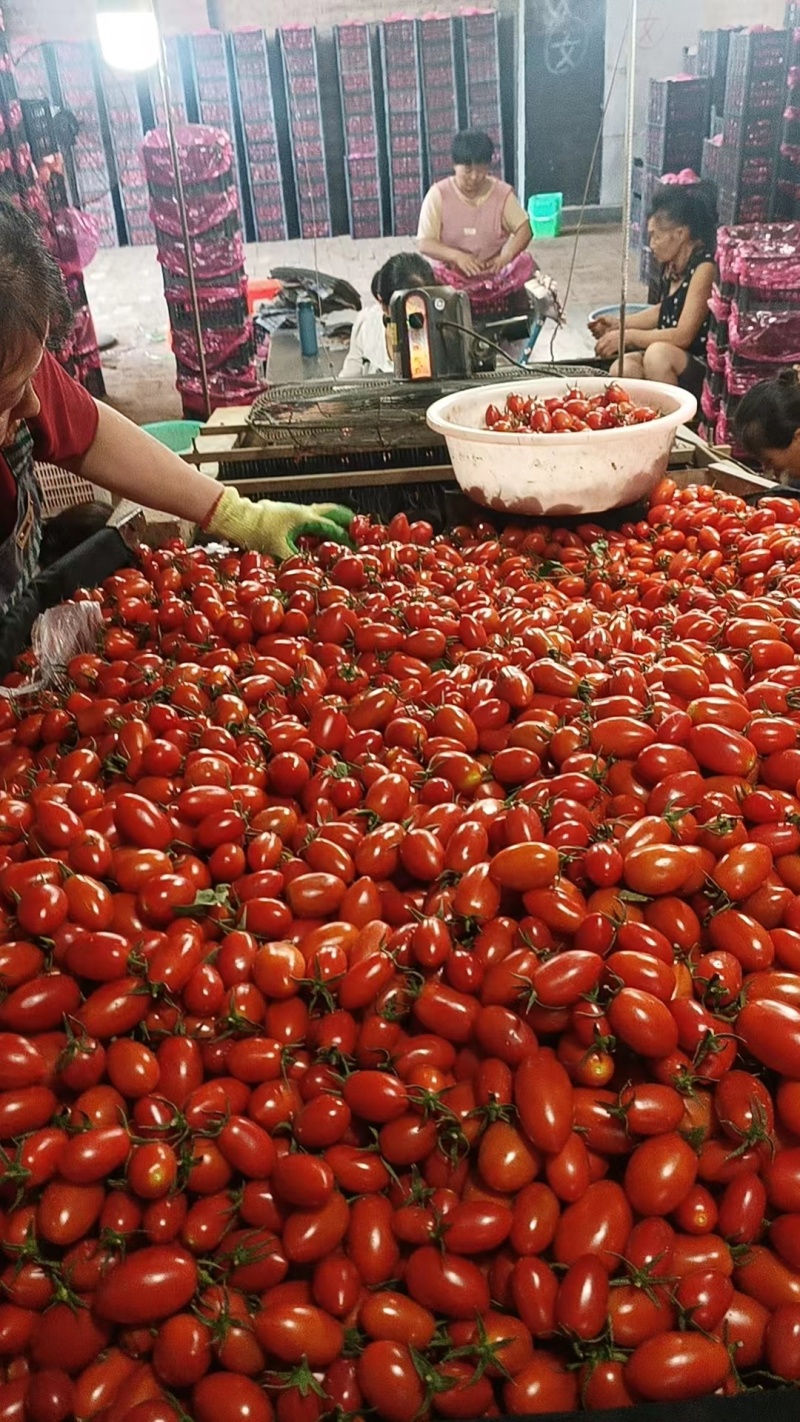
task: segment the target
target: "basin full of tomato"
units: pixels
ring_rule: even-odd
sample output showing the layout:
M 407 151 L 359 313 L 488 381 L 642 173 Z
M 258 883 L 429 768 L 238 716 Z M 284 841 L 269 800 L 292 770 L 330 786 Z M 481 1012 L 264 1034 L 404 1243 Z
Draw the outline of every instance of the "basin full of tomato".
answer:
M 662 483 L 645 520 L 616 530 L 474 525 L 435 540 L 428 525 L 354 523 L 355 551 L 324 544 L 276 566 L 266 557 L 166 547 L 88 593 L 104 615 L 98 650 L 73 658 L 63 688 L 31 695 L 21 712 L 0 701 L 0 1417 L 35 1422 L 301 1422 L 375 1415 L 387 1422 L 600 1411 L 662 1400 L 680 1422 L 683 1402 L 800 1381 L 800 502 L 767 498 L 754 510 L 734 496 Z
M 597 432 L 623 428 L 649 423 L 659 418 L 659 412 L 648 404 L 637 404 L 620 384 L 612 381 L 602 393 L 587 395 L 577 387 L 565 391 L 563 395 L 541 398 L 521 392 L 512 392 L 506 398 L 503 410 L 491 403 L 485 411 L 485 427 L 497 433 L 505 433 L 529 431 L 533 434 L 571 434 L 589 431 Z

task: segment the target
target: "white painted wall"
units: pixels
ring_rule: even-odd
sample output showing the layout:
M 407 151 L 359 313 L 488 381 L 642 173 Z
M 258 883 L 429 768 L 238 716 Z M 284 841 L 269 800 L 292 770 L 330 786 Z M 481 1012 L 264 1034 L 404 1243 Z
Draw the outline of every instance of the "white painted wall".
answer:
M 783 24 L 784 0 L 638 0 L 635 72 L 636 78 L 636 119 L 638 139 L 634 155 L 643 156 L 649 79 L 669 77 L 681 72 L 682 48 L 696 44 L 699 30 L 739 24 L 768 24 L 779 27 Z M 605 61 L 607 110 L 604 124 L 601 187 L 601 203 L 616 205 L 621 202 L 623 183 L 623 140 L 626 107 L 629 0 L 607 0 L 606 45 Z M 613 70 L 621 53 L 615 79 Z

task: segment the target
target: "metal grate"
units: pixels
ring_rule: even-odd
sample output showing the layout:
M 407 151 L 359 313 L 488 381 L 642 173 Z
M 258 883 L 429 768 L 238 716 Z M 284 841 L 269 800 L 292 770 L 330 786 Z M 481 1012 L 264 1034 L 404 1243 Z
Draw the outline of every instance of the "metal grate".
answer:
M 417 450 L 443 446 L 443 440 L 427 428 L 426 411 L 435 400 L 467 388 L 495 384 L 503 377 L 495 370 L 465 378 L 419 383 L 400 383 L 391 377 L 347 383 L 329 381 L 276 387 L 257 398 L 247 416 L 247 425 L 259 444 L 305 454 L 323 451 L 350 455 L 355 451 Z M 569 379 L 596 376 L 597 370 L 591 367 L 540 364 L 518 373 L 520 379 L 529 380 L 555 376 Z

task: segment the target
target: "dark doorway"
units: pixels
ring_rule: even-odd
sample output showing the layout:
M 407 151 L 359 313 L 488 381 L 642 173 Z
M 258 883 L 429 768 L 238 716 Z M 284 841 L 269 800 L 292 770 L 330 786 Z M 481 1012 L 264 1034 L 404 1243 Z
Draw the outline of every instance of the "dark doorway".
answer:
M 555 191 L 563 192 L 565 204 L 581 203 L 601 119 L 604 101 L 606 0 L 524 0 L 525 112 L 525 200 L 530 194 Z M 599 202 L 601 158 L 599 147 L 588 197 L 590 204 Z

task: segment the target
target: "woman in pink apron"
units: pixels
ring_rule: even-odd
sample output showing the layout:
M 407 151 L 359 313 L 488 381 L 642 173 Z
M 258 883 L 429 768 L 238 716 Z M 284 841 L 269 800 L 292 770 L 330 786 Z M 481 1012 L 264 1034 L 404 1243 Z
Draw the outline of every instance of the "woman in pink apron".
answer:
M 336 505 L 299 505 L 248 501 L 194 469 L 108 406 L 96 401 L 64 372 L 46 346 L 62 342 L 72 319 L 57 266 L 43 246 L 31 220 L 10 202 L 0 202 L 0 614 L 8 610 L 29 594 L 39 575 L 42 530 L 41 497 L 35 474 L 35 461 L 57 464 L 118 496 L 200 526 L 215 538 L 284 557 L 297 550 L 295 540 L 301 532 L 345 542 L 352 513 Z
M 475 313 L 495 312 L 508 304 L 533 276 L 537 267 L 528 249 L 532 235 L 529 220 L 510 185 L 489 173 L 495 147 L 489 135 L 473 129 L 456 134 L 452 148 L 454 175 L 431 186 L 422 204 L 417 237 L 419 249 L 433 264 L 437 282 L 467 291 Z

